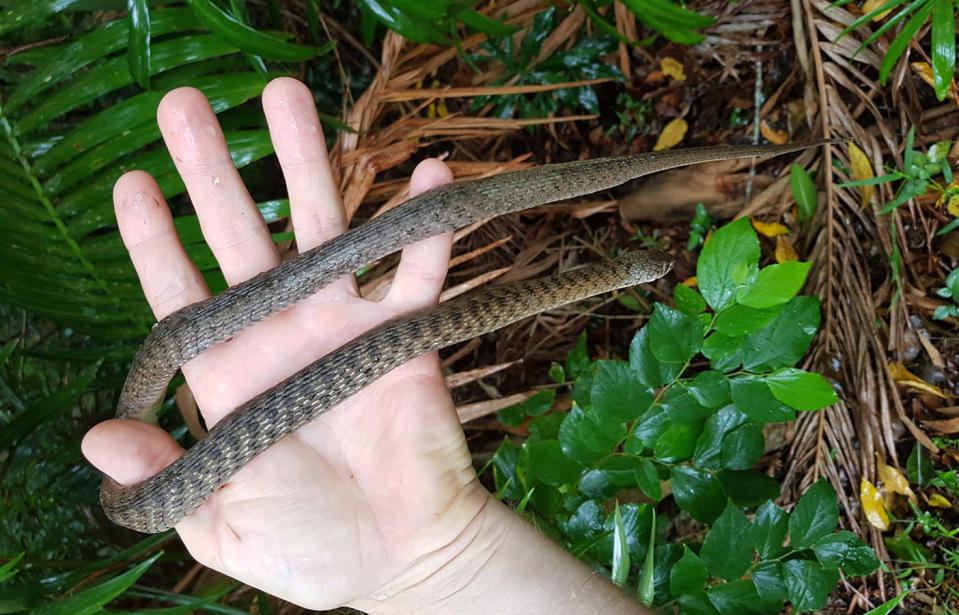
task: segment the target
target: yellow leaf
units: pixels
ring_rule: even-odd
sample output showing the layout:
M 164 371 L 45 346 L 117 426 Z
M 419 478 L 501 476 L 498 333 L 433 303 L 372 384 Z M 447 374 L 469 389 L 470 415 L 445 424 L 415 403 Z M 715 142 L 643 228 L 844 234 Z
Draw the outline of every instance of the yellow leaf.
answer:
M 857 181 L 874 178 L 874 172 L 867 156 L 860 148 L 853 143 L 849 143 L 848 150 L 853 178 Z M 874 186 L 870 185 L 859 186 L 859 190 L 861 195 L 861 206 L 866 207 L 871 201 L 874 191 Z
M 870 524 L 880 530 L 886 530 L 889 526 L 889 519 L 888 514 L 883 503 L 881 495 L 873 483 L 864 478 L 861 480 L 860 493 L 860 498 L 863 510 Z
M 763 137 L 774 144 L 781 145 L 785 144 L 788 140 L 788 132 L 781 130 L 776 130 L 769 125 L 766 120 L 762 120 L 760 124 L 760 131 Z
M 681 284 L 685 286 L 693 288 L 698 286 L 698 281 L 696 276 L 692 276 L 682 281 Z
M 658 139 L 652 151 L 659 151 L 671 148 L 680 143 L 683 139 L 688 129 L 688 123 L 680 117 L 671 121 L 665 126 Z
M 776 237 L 775 260 L 780 264 L 789 261 L 798 261 L 799 257 L 794 248 L 791 242 L 787 237 L 781 235 Z
M 902 495 L 908 496 L 911 501 L 918 504 L 918 500 L 915 494 L 910 487 L 907 477 L 898 469 L 886 464 L 877 452 L 877 467 L 879 478 L 883 483 L 884 489 Z
M 911 67 L 918 77 L 927 84 L 931 88 L 935 88 L 932 68 L 930 64 L 926 62 L 917 61 L 911 63 Z
M 759 233 L 767 237 L 774 237 L 789 234 L 791 229 L 782 224 L 777 222 L 771 223 L 762 222 L 751 218 L 750 220 L 755 230 Z
M 941 508 L 951 508 L 952 506 L 951 502 L 943 496 L 937 493 L 928 496 L 928 504 L 931 506 Z
M 861 8 L 863 15 L 867 14 L 878 8 L 889 0 L 866 0 L 866 1 Z M 883 12 L 872 18 L 872 22 L 882 21 L 891 11 L 891 9 Z
M 908 387 L 929 393 L 944 399 L 949 399 L 938 386 L 929 383 L 909 372 L 901 362 L 891 361 L 888 365 L 889 372 L 895 383 L 900 386 Z
M 671 57 L 666 56 L 661 61 L 661 69 L 664 74 L 673 78 L 677 81 L 682 82 L 686 80 L 683 64 Z

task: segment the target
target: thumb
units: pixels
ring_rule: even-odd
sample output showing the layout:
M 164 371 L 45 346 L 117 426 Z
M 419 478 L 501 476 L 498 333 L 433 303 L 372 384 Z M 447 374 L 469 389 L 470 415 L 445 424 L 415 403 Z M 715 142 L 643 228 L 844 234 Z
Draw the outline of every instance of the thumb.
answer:
M 94 426 L 84 437 L 81 444 L 82 453 L 93 466 L 122 485 L 131 485 L 140 482 L 161 471 L 182 455 L 185 450 L 162 428 L 138 420 L 126 419 L 112 419 Z

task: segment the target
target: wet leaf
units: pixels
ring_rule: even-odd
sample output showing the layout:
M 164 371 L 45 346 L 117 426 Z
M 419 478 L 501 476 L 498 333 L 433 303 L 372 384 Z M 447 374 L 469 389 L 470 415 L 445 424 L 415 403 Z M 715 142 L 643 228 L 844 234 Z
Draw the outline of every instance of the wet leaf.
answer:
M 704 246 L 697 263 L 697 278 L 700 291 L 707 303 L 717 311 L 725 309 L 732 304 L 737 289 L 745 280 L 750 270 L 757 266 L 760 254 L 760 247 L 758 239 L 748 220 L 741 219 L 719 228 Z
M 784 577 L 790 601 L 796 611 L 814 610 L 822 608 L 825 604 L 829 594 L 839 581 L 839 573 L 835 569 L 826 570 L 817 562 L 798 559 L 786 561 L 783 565 Z
M 909 371 L 901 362 L 895 361 L 890 361 L 888 365 L 889 372 L 895 384 L 915 389 L 926 392 L 944 399 L 949 399 L 939 387 L 923 380 Z
M 872 548 L 863 542 L 854 534 L 846 529 L 839 532 L 822 537 L 812 546 L 817 558 L 824 566 L 832 568 L 840 568 L 848 575 L 860 576 L 871 574 L 880 564 Z
M 757 232 L 766 237 L 775 237 L 781 235 L 786 235 L 791 232 L 789 228 L 783 224 L 778 222 L 764 222 L 750 218 L 753 227 Z
M 870 179 L 874 178 L 874 172 L 871 164 L 866 154 L 854 143 L 849 143 L 848 150 L 852 175 L 854 180 L 858 181 Z M 866 207 L 871 201 L 874 192 L 875 186 L 871 184 L 858 186 L 861 196 L 861 206 Z
M 672 488 L 674 499 L 680 508 L 689 512 L 692 517 L 704 523 L 711 523 L 720 513 L 724 506 L 726 499 L 723 489 L 718 480 L 705 471 L 687 466 L 675 466 L 672 471 Z
M 760 597 L 772 601 L 780 601 L 788 599 L 788 590 L 785 581 L 782 563 L 778 561 L 762 561 L 751 572 L 752 581 Z
M 902 593 L 879 606 L 865 613 L 865 615 L 887 615 L 895 609 L 910 592 L 908 589 Z
M 881 495 L 875 485 L 870 481 L 862 477 L 860 489 L 860 498 L 864 513 L 870 524 L 880 530 L 887 530 L 889 527 L 889 518 Z
M 761 269 L 752 285 L 745 289 L 741 288 L 737 291 L 737 301 L 744 306 L 760 309 L 772 307 L 786 303 L 798 293 L 806 278 L 811 262 L 788 261 L 782 264 L 768 266 Z
M 783 544 L 785 539 L 788 527 L 789 515 L 772 501 L 768 501 L 758 509 L 753 519 L 754 533 L 754 546 L 761 558 L 766 559 L 778 557 L 784 550 Z
M 921 443 L 916 442 L 907 460 L 907 473 L 911 482 L 917 484 L 921 487 L 925 487 L 929 482 L 933 476 L 934 472 L 933 464 L 928 451 Z
M 878 453 L 876 453 L 878 478 L 883 482 L 884 488 L 888 491 L 906 496 L 914 503 L 918 503 L 917 497 L 910 487 L 908 478 L 898 469 L 886 464 Z
M 790 240 L 784 236 L 776 236 L 776 245 L 774 255 L 777 263 L 783 263 L 793 261 L 798 261 L 799 257 L 794 248 Z
M 808 411 L 818 410 L 829 406 L 837 401 L 838 397 L 835 391 L 823 376 L 794 368 L 781 368 L 766 377 L 766 381 L 772 394 L 780 401 L 797 410 Z
M 657 303 L 654 312 L 645 328 L 648 332 L 651 351 L 654 357 L 663 362 L 683 364 L 699 352 L 702 344 L 703 332 L 701 323 L 698 319 L 685 313 Z
M 789 524 L 790 543 L 797 548 L 809 548 L 822 537 L 835 532 L 838 522 L 838 505 L 835 493 L 832 488 L 824 479 L 820 478 L 801 497 L 790 517 Z
M 952 503 L 946 498 L 940 494 L 934 493 L 929 495 L 927 499 L 929 506 L 940 508 L 952 508 Z
M 790 184 L 793 197 L 796 202 L 798 211 L 798 217 L 801 221 L 808 220 L 814 217 L 817 207 L 817 192 L 811 176 L 801 165 L 793 164 L 790 168 Z
M 686 80 L 683 64 L 672 57 L 666 56 L 661 61 L 661 71 L 666 75 L 671 77 L 677 81 L 682 82 Z
M 670 592 L 675 595 L 693 594 L 704 589 L 709 574 L 706 566 L 702 560 L 685 545 L 683 545 L 683 555 L 670 571 Z
M 653 151 L 659 151 L 671 148 L 680 143 L 683 139 L 688 129 L 688 125 L 686 121 L 681 118 L 676 118 L 668 123 L 660 134 L 656 144 L 653 148 Z
M 722 513 L 716 520 L 706 535 L 700 554 L 712 576 L 728 580 L 739 579 L 746 571 L 752 562 L 752 536 L 753 528 L 748 518 L 732 502 L 728 502 Z
M 523 447 L 529 455 L 529 470 L 532 476 L 549 485 L 558 486 L 575 482 L 580 477 L 580 466 L 564 454 L 559 442 L 555 440 L 548 440 L 531 444 L 527 443 Z
M 611 578 L 616 585 L 623 587 L 627 580 L 630 568 L 630 560 L 626 532 L 623 522 L 618 501 L 617 500 L 614 510 L 614 516 L 612 572 Z

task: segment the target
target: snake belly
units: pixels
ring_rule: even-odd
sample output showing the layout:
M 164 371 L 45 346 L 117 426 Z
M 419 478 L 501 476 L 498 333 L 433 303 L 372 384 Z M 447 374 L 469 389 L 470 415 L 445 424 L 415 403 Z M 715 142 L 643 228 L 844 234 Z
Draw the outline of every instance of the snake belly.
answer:
M 132 529 L 152 533 L 171 528 L 200 504 L 253 456 L 409 359 L 496 329 L 530 315 L 603 292 L 656 279 L 672 268 L 672 258 L 662 252 L 630 252 L 613 262 L 589 266 L 546 278 L 496 286 L 387 322 L 343 346 L 233 411 L 175 462 L 145 482 L 123 486 L 106 477 L 101 486 L 101 505 L 110 520 Z M 297 303 L 333 281 L 420 239 L 460 228 L 480 220 L 611 188 L 637 177 L 695 163 L 789 153 L 831 141 L 804 144 L 692 148 L 542 166 L 473 181 L 445 185 L 422 194 L 379 217 L 209 299 L 178 310 L 157 323 L 136 354 L 118 402 L 117 418 L 148 419 L 161 403 L 173 374 L 187 361 L 250 326 Z

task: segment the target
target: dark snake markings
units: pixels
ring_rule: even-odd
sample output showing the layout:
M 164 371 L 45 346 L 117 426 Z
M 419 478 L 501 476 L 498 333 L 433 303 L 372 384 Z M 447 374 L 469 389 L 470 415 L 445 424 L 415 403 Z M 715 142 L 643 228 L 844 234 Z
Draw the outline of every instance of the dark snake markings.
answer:
M 485 333 L 537 313 L 607 291 L 657 279 L 671 270 L 673 259 L 663 252 L 629 252 L 613 262 L 593 265 L 545 278 L 497 286 L 391 320 L 346 344 L 236 409 L 211 429 L 208 435 L 162 472 L 136 485 L 123 486 L 105 477 L 100 500 L 108 517 L 118 524 L 144 532 L 159 532 L 176 525 L 257 453 L 412 358 Z M 420 239 L 463 227 L 483 219 L 609 189 L 637 177 L 694 163 L 789 153 L 832 141 L 805 144 L 692 148 L 549 165 L 435 188 L 371 221 L 216 296 L 177 311 L 159 322 L 136 354 L 118 403 L 117 418 L 147 419 L 156 411 L 175 372 L 187 361 L 259 321 L 292 306 L 337 279 Z

